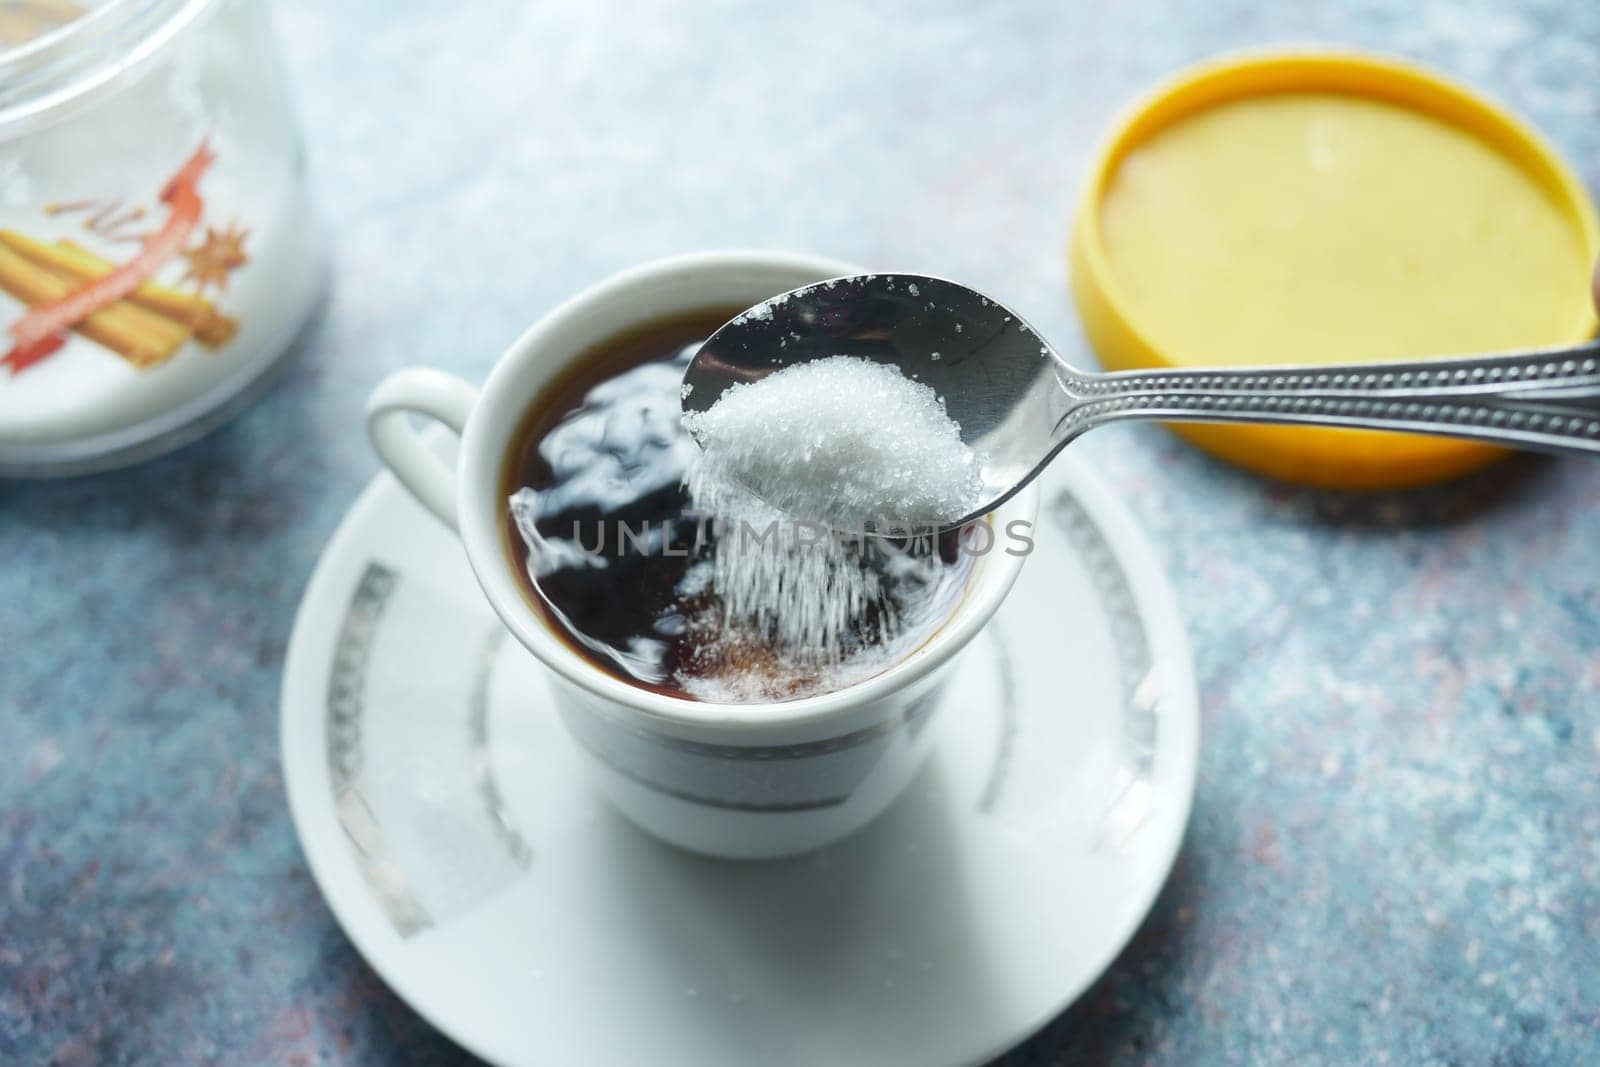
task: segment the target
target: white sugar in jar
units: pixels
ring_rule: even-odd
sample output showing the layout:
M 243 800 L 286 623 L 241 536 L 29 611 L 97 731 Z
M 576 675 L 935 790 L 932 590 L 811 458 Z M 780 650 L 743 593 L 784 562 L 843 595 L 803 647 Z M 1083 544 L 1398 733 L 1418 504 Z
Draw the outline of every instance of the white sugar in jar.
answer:
M 0 6 L 0 476 L 56 475 L 111 468 L 167 451 L 216 426 L 252 398 L 309 317 L 323 285 L 317 225 L 307 202 L 301 146 L 263 4 L 256 0 L 23 0 Z

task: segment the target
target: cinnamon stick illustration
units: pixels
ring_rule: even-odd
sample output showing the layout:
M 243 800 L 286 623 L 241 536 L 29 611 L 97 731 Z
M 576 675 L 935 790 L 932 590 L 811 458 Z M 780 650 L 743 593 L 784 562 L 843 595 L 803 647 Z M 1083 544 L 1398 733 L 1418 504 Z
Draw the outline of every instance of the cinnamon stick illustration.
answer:
M 133 302 L 184 324 L 201 344 L 217 348 L 233 339 L 239 328 L 237 320 L 219 312 L 211 302 L 200 296 L 186 293 L 154 282 L 145 282 L 128 298 Z M 70 240 L 57 241 L 56 248 L 71 255 L 75 263 L 70 272 L 80 280 L 87 281 L 97 279 L 114 269 L 114 264 Z
M 190 335 L 185 328 L 172 320 L 123 300 L 93 312 L 74 327 L 76 332 L 116 352 L 135 366 L 144 367 L 156 365 L 170 358 Z M 47 304 L 65 298 L 80 282 L 42 267 L 5 245 L 0 245 L 0 288 L 27 305 Z
M 230 341 L 237 332 L 238 324 L 234 319 L 219 313 L 207 299 L 147 281 L 125 299 L 131 303 L 174 321 L 207 347 L 218 347 Z M 0 245 L 8 248 L 44 269 L 78 283 L 91 282 L 109 273 L 115 265 L 91 251 L 69 240 L 58 241 L 55 245 L 46 245 L 13 230 L 0 230 Z

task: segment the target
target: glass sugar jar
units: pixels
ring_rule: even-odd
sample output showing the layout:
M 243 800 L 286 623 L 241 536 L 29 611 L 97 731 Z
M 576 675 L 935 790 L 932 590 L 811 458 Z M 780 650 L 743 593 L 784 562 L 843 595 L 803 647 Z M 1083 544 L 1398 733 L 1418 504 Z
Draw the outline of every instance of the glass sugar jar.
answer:
M 323 279 L 318 229 L 306 195 L 302 149 L 263 2 L 255 0 L 0 0 L 0 476 L 56 475 L 111 468 L 167 451 L 214 427 L 249 401 L 284 356 L 317 302 Z

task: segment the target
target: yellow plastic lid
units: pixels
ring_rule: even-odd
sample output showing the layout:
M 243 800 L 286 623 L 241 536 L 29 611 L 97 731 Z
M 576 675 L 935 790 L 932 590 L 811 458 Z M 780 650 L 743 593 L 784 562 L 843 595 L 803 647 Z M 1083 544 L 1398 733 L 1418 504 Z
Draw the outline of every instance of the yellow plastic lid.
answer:
M 1406 63 L 1357 54 L 1295 51 L 1234 57 L 1193 68 L 1149 95 L 1119 125 L 1092 165 L 1075 225 L 1071 251 L 1074 296 L 1089 339 L 1107 369 L 1408 359 L 1577 342 L 1597 330 L 1588 283 L 1600 240 L 1594 205 L 1569 168 L 1528 125 L 1467 89 Z M 1388 488 L 1421 484 L 1459 475 L 1502 454 L 1478 443 L 1371 431 L 1201 424 L 1173 427 L 1197 446 L 1243 467 L 1284 480 L 1336 488 Z

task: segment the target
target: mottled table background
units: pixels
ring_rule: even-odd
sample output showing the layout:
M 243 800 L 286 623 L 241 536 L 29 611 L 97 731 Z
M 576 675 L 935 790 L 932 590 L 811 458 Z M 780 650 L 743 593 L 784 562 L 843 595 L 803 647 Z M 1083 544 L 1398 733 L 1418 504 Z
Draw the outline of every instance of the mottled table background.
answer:
M 615 269 L 670 253 L 721 246 L 778 246 L 960 277 L 1016 306 L 1068 352 L 1081 351 L 1062 258 L 1076 187 L 1091 146 L 1117 108 L 1159 76 L 1219 50 L 1284 39 L 1355 43 L 1424 59 L 1494 93 L 1537 120 L 1593 186 L 1600 177 L 1600 6 L 1585 0 L 1517 4 L 1210 2 L 653 4 L 487 0 L 450 4 L 285 0 L 274 7 L 307 130 L 315 190 L 329 221 L 337 269 L 327 314 L 283 382 L 247 415 L 203 443 L 129 473 L 49 484 L 0 484 L 0 1062 L 452 1063 L 466 1058 L 388 992 L 341 935 L 310 879 L 287 816 L 277 750 L 278 675 L 294 607 L 320 548 L 376 465 L 359 427 L 362 397 L 386 370 L 421 361 L 480 377 L 509 338 L 554 303 Z M 1105 980 L 1008 1063 L 1600 1063 L 1600 464 L 1525 459 L 1428 494 L 1356 498 L 1275 488 L 1210 462 L 1152 427 L 1099 433 L 1082 445 L 1122 489 L 1170 568 L 1192 629 L 1203 693 L 1203 750 L 1194 820 L 1171 882 L 1150 920 Z

